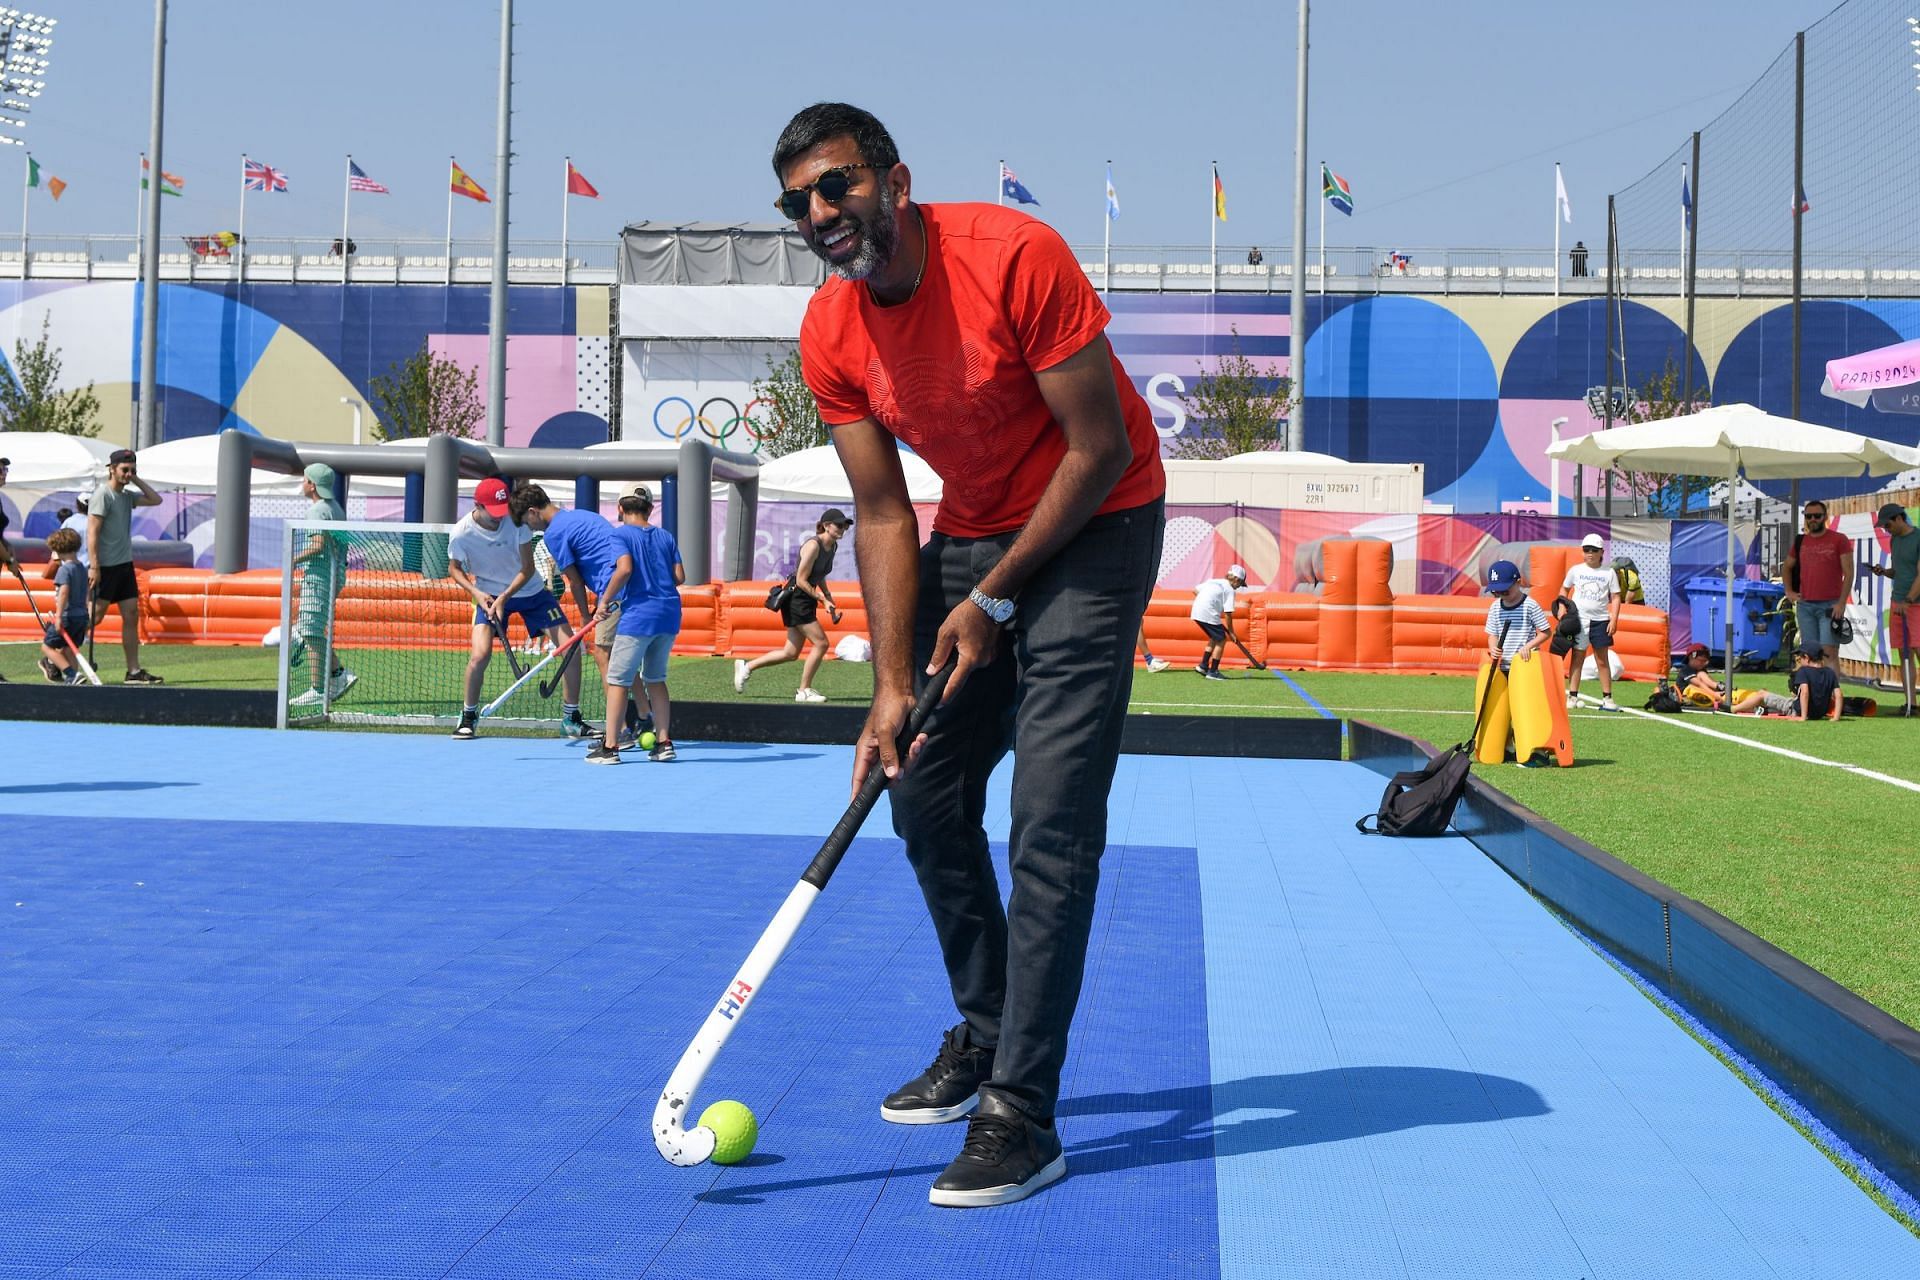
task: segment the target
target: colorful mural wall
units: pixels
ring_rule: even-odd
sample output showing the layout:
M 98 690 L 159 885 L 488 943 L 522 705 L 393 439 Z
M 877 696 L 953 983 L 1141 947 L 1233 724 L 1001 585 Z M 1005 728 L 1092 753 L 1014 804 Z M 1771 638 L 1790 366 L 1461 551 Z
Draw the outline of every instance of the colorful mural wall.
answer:
M 369 383 L 425 347 L 476 371 L 483 405 L 487 395 L 488 290 L 483 286 L 446 287 L 286 284 L 209 286 L 161 285 L 157 366 L 163 438 L 171 439 L 237 428 L 283 438 L 346 443 L 352 438 L 354 416 L 343 395 L 373 405 Z M 510 289 L 506 443 L 581 446 L 605 440 L 609 435 L 611 347 L 609 287 L 517 287 Z M 139 366 L 140 285 L 132 282 L 61 283 L 0 281 L 0 364 L 21 341 L 37 342 L 43 327 L 62 357 L 65 389 L 93 383 L 102 407 L 103 439 L 128 439 Z

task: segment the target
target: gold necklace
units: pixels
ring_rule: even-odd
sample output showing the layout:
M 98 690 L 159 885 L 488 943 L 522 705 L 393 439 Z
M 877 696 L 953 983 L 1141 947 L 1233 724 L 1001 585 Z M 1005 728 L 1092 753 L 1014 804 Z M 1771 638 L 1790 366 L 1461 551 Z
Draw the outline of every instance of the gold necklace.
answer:
M 870 299 L 877 305 L 902 305 L 917 295 L 917 291 L 922 281 L 928 258 L 929 247 L 925 228 L 924 217 L 917 205 L 913 205 L 922 237 L 922 252 L 916 276 L 907 294 L 896 304 L 883 304 L 869 281 L 869 288 Z

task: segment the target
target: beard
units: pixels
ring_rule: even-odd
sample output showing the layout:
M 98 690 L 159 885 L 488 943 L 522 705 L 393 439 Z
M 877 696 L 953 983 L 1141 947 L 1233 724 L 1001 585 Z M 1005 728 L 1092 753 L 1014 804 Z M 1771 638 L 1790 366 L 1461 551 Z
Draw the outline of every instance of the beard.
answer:
M 832 230 L 849 227 L 860 237 L 860 246 L 854 256 L 843 263 L 834 262 L 820 243 L 817 233 L 809 246 L 825 262 L 831 275 L 851 281 L 864 281 L 890 264 L 898 248 L 898 220 L 896 212 L 889 206 L 882 209 L 870 220 L 842 213 Z

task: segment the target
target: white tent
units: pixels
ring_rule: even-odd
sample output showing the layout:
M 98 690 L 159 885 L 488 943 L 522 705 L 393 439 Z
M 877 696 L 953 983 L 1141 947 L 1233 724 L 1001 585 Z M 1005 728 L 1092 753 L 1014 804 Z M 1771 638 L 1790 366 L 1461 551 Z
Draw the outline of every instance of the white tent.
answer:
M 1751 479 L 1784 479 L 1892 474 L 1920 465 L 1920 449 L 1768 414 L 1749 404 L 1714 406 L 1700 412 L 1605 430 L 1550 446 L 1547 456 L 1595 468 L 1722 477 L 1736 487 L 1742 473 Z M 1732 521 L 1727 526 L 1726 611 L 1725 615 L 1727 682 L 1731 693 L 1733 664 L 1733 581 L 1737 551 Z
M 11 459 L 9 482 L 21 486 L 48 490 L 83 487 L 104 477 L 109 455 L 119 446 L 95 439 L 54 432 L 0 432 L 0 455 Z
M 173 439 L 139 451 L 139 475 L 157 489 L 173 489 L 207 494 L 217 490 L 219 439 L 218 433 Z M 301 477 L 254 468 L 251 473 L 251 494 L 262 497 L 298 497 L 301 492 Z M 350 492 L 357 497 L 392 497 L 405 493 L 402 477 L 366 475 L 350 478 Z
M 852 505 L 853 495 L 836 451 L 831 444 L 798 451 L 764 462 L 761 467 L 759 497 L 761 501 L 817 502 L 828 505 Z M 903 449 L 898 452 L 911 501 L 917 503 L 939 502 L 943 489 L 942 482 L 929 465 L 917 455 Z

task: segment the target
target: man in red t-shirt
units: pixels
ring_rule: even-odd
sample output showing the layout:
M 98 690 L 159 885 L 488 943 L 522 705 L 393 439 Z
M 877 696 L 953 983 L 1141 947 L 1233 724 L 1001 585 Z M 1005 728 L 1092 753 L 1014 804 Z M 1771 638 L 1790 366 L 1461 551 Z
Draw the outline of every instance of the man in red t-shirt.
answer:
M 1165 481 L 1150 413 L 1103 336 L 1109 315 L 1063 240 L 1041 221 L 992 205 L 913 203 L 910 173 L 878 119 L 846 104 L 816 104 L 793 118 L 777 143 L 772 164 L 784 190 L 777 205 L 834 276 L 813 296 L 801 330 L 801 363 L 852 485 L 862 586 L 874 647 L 875 698 L 855 756 L 854 787 L 876 766 L 890 778 L 893 819 L 924 892 L 962 1022 L 947 1033 L 931 1066 L 882 1102 L 886 1120 L 918 1124 L 972 1117 L 960 1155 L 932 1185 L 931 1203 L 964 1208 L 1019 1200 L 1056 1180 L 1066 1169 L 1054 1118 L 1069 1025 L 1079 995 L 1138 627 L 1159 568 Z M 1003 911 L 984 827 L 988 776 L 1013 744 L 1010 907 Z M 927 546 L 921 548 L 896 442 L 909 444 L 945 481 Z M 951 658 L 955 666 L 942 708 L 905 762 L 894 746 L 921 683 Z
M 1839 676 L 1839 645 L 1835 624 L 1844 618 L 1854 575 L 1854 552 L 1852 540 L 1828 525 L 1827 505 L 1816 499 L 1804 504 L 1805 532 L 1795 539 L 1783 564 L 1787 600 L 1794 603 L 1801 646 L 1820 645 L 1824 664 Z

